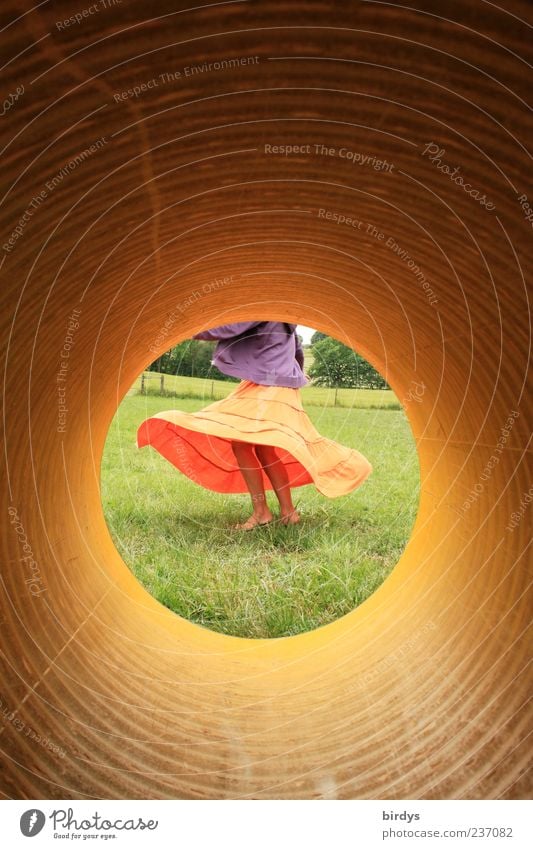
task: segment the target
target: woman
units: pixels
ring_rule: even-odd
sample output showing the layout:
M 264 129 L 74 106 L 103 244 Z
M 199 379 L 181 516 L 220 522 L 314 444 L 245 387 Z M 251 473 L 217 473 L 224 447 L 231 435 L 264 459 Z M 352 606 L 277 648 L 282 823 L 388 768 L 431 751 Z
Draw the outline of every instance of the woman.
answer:
M 273 522 L 265 491 L 273 488 L 280 505 L 280 522 L 285 525 L 297 523 L 301 518 L 292 501 L 291 488 L 313 483 L 322 494 L 332 497 L 346 494 L 362 484 L 372 472 L 372 466 L 362 454 L 319 435 L 303 408 L 299 389 L 308 382 L 304 372 L 304 355 L 294 324 L 266 321 L 253 321 L 223 325 L 196 334 L 193 339 L 218 341 L 212 362 L 222 373 L 241 378 L 240 383 L 226 398 L 215 402 L 194 413 L 167 410 L 149 418 L 140 425 L 137 435 L 137 447 L 150 444 L 187 476 L 206 488 L 220 492 L 249 492 L 252 503 L 252 514 L 246 521 L 232 526 L 237 530 L 248 530 Z

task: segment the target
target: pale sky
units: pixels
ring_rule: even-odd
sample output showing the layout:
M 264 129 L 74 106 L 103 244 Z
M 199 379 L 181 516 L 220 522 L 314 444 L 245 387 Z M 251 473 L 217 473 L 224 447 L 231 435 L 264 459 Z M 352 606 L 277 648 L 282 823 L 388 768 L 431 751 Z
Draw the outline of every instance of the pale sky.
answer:
M 301 325 L 297 325 L 296 331 L 303 339 L 304 344 L 310 343 L 311 338 L 315 331 L 315 329 L 311 328 Z

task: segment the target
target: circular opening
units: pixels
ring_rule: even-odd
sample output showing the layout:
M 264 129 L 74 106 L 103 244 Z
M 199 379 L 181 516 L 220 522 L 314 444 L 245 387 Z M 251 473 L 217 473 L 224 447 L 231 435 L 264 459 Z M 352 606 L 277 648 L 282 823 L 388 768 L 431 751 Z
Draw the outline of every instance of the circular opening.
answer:
M 176 430 L 175 411 L 179 417 L 200 412 L 212 421 L 228 413 L 222 402 L 244 385 L 241 379 L 224 374 L 211 362 L 217 342 L 185 338 L 163 353 L 139 375 L 118 408 L 108 432 L 102 461 L 101 488 L 105 518 L 118 550 L 141 584 L 163 605 L 192 622 L 221 633 L 250 638 L 274 638 L 297 634 L 325 625 L 352 611 L 378 589 L 397 563 L 409 539 L 416 516 L 419 497 L 419 468 L 415 442 L 402 404 L 378 371 L 352 348 L 316 329 L 298 325 L 295 330 L 303 349 L 307 384 L 297 390 L 289 389 L 291 406 L 299 396 L 303 409 L 294 420 L 283 418 L 283 428 L 301 429 L 303 420 L 310 426 L 303 439 L 314 441 L 320 456 L 334 445 L 335 472 L 328 465 L 327 474 L 333 482 L 347 456 L 357 452 L 373 466 L 369 477 L 346 494 L 323 494 L 314 478 L 290 489 L 299 522 L 284 524 L 274 488 L 266 489 L 266 506 L 274 520 L 250 530 L 234 528 L 251 517 L 254 501 L 248 491 L 224 492 L 211 490 L 211 472 L 198 471 L 198 452 L 186 453 L 190 431 Z M 136 440 L 140 426 L 157 418 L 160 426 L 172 432 L 172 455 L 153 443 L 139 449 Z M 229 457 L 238 476 L 239 460 L 226 438 L 223 448 L 212 430 L 208 436 L 212 466 L 226 468 Z M 271 421 L 271 407 L 238 397 L 229 413 Z M 199 462 L 205 462 L 205 442 L 201 442 Z M 269 485 L 266 457 L 264 482 Z M 287 456 L 276 447 L 278 458 Z

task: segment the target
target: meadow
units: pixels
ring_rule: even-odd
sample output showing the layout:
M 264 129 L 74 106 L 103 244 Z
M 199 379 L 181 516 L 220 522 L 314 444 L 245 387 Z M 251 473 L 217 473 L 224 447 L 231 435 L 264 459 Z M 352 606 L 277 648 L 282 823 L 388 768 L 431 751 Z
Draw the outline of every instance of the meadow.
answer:
M 390 390 L 377 390 L 342 388 L 337 389 L 307 385 L 301 389 L 302 398 L 304 405 L 323 406 L 335 406 L 347 408 L 388 409 L 400 410 L 401 406 L 395 394 Z M 163 396 L 170 398 L 195 398 L 203 400 L 204 404 L 226 397 L 236 386 L 237 382 L 226 381 L 207 378 L 193 378 L 184 376 L 164 374 L 163 379 L 164 385 Z M 160 373 L 145 372 L 145 394 L 161 397 L 160 388 Z M 130 390 L 131 395 L 141 391 L 141 379 L 140 375 Z M 306 368 L 309 359 L 306 354 Z
M 249 495 L 224 495 L 204 489 L 185 476 L 149 446 L 138 450 L 135 441 L 136 430 L 145 418 L 166 409 L 197 410 L 211 402 L 211 382 L 177 377 L 176 382 L 184 381 L 181 391 L 194 397 L 170 398 L 139 394 L 135 385 L 116 411 L 107 439 L 101 469 L 101 494 L 107 522 L 119 552 L 136 577 L 159 602 L 181 616 L 209 629 L 248 638 L 282 637 L 317 628 L 352 611 L 374 592 L 395 566 L 410 535 L 418 507 L 419 473 L 416 447 L 404 412 L 393 407 L 374 409 L 380 395 L 383 405 L 398 403 L 393 393 L 368 390 L 345 390 L 345 401 L 359 406 L 324 406 L 324 397 L 334 391 L 305 387 L 301 392 L 306 411 L 321 434 L 361 451 L 373 464 L 373 473 L 360 488 L 341 498 L 327 499 L 311 484 L 293 490 L 294 501 L 303 516 L 300 524 L 290 527 L 273 525 L 247 532 L 230 530 L 230 524 L 244 520 L 251 512 Z M 216 391 L 229 391 L 237 385 L 221 381 Z M 277 514 L 277 503 L 273 492 L 267 493 L 271 509 Z

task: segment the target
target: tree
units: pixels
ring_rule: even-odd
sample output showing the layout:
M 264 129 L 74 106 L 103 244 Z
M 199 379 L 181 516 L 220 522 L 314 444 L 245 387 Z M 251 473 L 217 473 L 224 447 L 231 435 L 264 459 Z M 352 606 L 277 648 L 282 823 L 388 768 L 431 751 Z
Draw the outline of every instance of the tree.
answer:
M 149 366 L 148 370 L 177 375 L 203 378 L 208 377 L 213 379 L 234 381 L 237 379 L 223 374 L 211 364 L 211 361 L 216 343 L 212 341 L 187 339 L 167 351 Z
M 315 385 L 331 387 L 370 388 L 388 388 L 387 383 L 379 373 L 360 355 L 347 346 L 332 338 L 324 336 L 312 345 L 313 363 L 309 370 L 309 375 Z
M 313 363 L 309 370 L 309 375 L 315 385 L 332 387 L 353 386 L 356 379 L 354 372 L 354 352 L 332 339 L 325 337 L 316 342 L 312 347 L 313 355 Z
M 312 347 L 316 342 L 317 342 L 321 340 L 321 339 L 328 338 L 326 334 L 321 332 L 322 331 L 315 331 L 311 338 L 310 343 Z

